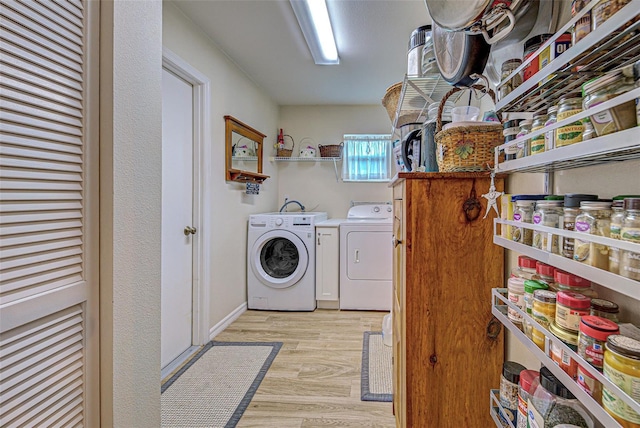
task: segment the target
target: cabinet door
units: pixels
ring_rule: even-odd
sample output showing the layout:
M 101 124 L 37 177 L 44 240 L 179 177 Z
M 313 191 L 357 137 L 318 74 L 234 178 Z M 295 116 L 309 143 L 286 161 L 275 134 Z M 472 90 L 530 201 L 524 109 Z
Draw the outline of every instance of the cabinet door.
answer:
M 376 281 L 385 280 L 390 281 L 392 276 L 391 271 L 391 264 L 387 262 L 392 258 L 391 232 L 387 231 L 351 231 L 346 236 L 347 243 L 346 246 L 347 255 L 346 260 L 347 265 L 346 270 L 348 278 L 352 280 L 369 280 Z
M 316 227 L 316 300 L 324 300 L 337 301 L 339 296 L 339 235 L 337 227 L 322 227 L 324 228 Z

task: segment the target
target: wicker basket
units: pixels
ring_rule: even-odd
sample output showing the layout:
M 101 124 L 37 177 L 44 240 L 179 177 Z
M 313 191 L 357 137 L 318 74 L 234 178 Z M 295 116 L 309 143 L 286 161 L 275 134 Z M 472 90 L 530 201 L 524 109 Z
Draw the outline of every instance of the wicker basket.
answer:
M 421 111 L 419 110 L 414 110 L 404 111 L 398 118 L 397 123 L 394 124 L 398 104 L 402 91 L 403 82 L 399 82 L 389 87 L 386 91 L 385 95 L 382 99 L 382 104 L 386 109 L 392 125 L 398 128 L 408 124 L 424 122 L 424 117 L 420 121 Z
M 495 158 L 494 151 L 495 147 L 502 144 L 502 127 L 501 123 L 491 124 L 483 124 L 452 127 L 446 130 L 442 130 L 442 114 L 446 100 L 453 94 L 467 88 L 453 88 L 442 98 L 438 111 L 435 140 L 437 145 L 437 164 L 440 172 L 470 172 L 485 171 L 493 167 Z M 495 94 L 490 88 L 487 92 L 495 103 Z M 473 86 L 474 89 L 485 90 L 484 86 Z
M 287 158 L 292 156 L 294 145 L 294 141 L 292 137 L 289 135 L 284 134 L 283 139 L 284 140 L 286 145 L 286 138 L 284 137 L 288 137 L 291 141 L 291 147 L 290 149 L 282 148 L 277 148 L 277 157 L 283 157 Z
M 340 144 L 334 145 L 318 145 L 318 147 L 320 151 L 320 156 L 323 157 L 341 157 L 342 151 L 344 144 L 342 141 Z

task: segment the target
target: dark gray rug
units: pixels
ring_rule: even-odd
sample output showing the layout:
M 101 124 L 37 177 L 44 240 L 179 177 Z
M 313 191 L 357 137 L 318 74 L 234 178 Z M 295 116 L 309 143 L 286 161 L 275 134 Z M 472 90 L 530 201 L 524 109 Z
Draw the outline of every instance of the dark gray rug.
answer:
M 372 401 L 391 402 L 393 398 L 392 393 L 392 348 L 383 344 L 382 336 L 382 332 L 364 332 L 362 359 L 361 382 L 361 401 Z
M 206 345 L 186 364 L 165 382 L 161 386 L 162 427 L 235 427 L 251 401 L 266 373 L 282 346 L 282 342 L 220 342 L 212 341 Z

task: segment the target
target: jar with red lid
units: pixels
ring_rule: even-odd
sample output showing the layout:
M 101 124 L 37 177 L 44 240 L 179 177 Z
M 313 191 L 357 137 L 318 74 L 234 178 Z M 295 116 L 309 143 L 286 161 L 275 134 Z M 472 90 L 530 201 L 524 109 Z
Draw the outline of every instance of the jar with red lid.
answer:
M 615 334 L 619 334 L 619 328 L 617 324 L 610 320 L 600 317 L 588 315 L 581 318 L 579 330 L 578 343 L 578 354 L 595 368 L 601 371 L 603 366 L 604 346 L 608 336 Z
M 518 267 L 511 270 L 511 276 L 519 277 L 525 280 L 533 279 L 533 278 L 536 273 L 536 260 L 527 256 L 521 255 L 518 258 Z
M 556 298 L 556 310 L 555 321 L 558 326 L 566 330 L 576 333 L 579 331 L 580 324 L 580 320 L 582 316 L 590 315 L 590 303 L 591 299 L 582 294 L 565 291 L 558 291 Z
M 544 263 L 537 260 L 536 265 L 536 273 L 533 279 L 545 282 L 549 287 L 553 291 L 557 291 L 555 287 L 555 279 L 554 277 L 556 269 L 555 267 Z
M 556 270 L 554 274 L 557 291 L 567 291 L 582 294 L 591 298 L 596 298 L 597 294 L 591 287 L 591 281 L 564 271 Z
M 534 370 L 524 370 L 520 372 L 518 391 L 518 411 L 516 428 L 527 428 L 527 410 L 530 393 L 533 392 L 532 386 L 539 377 L 539 372 Z

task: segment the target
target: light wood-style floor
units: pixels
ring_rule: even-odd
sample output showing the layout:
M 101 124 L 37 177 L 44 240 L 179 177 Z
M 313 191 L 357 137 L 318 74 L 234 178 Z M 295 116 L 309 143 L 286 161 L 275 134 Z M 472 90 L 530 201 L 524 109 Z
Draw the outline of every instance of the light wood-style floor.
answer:
M 314 312 L 282 312 L 248 311 L 213 340 L 220 341 L 281 341 L 283 345 L 237 427 L 321 427 L 325 426 L 346 427 L 395 427 L 391 403 L 360 401 L 360 394 L 363 331 L 380 331 L 384 312 L 343 311 L 318 309 Z

